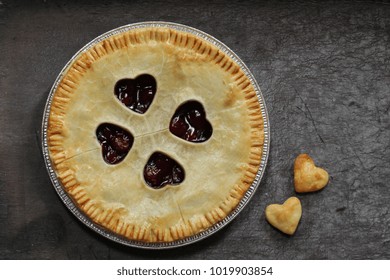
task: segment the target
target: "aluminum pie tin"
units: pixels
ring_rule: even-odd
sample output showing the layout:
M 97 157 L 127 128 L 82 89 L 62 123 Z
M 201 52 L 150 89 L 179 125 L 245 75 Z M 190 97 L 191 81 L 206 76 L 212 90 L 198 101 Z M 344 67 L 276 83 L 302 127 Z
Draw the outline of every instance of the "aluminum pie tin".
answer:
M 264 174 L 269 154 L 270 138 L 270 130 L 268 114 L 265 102 L 259 86 L 253 75 L 248 68 L 243 62 L 233 51 L 220 41 L 200 30 L 177 23 L 153 21 L 154 22 L 143 22 L 131 24 L 119 27 L 103 34 L 94 39 L 77 52 L 64 67 L 57 77 L 49 93 L 44 112 L 42 124 L 42 149 L 45 163 L 49 176 L 54 187 L 60 198 L 69 210 L 86 226 L 92 230 L 110 240 L 120 244 L 132 247 L 147 249 L 160 249 L 175 248 L 194 243 L 212 235 L 220 230 L 230 222 L 240 213 L 250 200 L 254 194 Z M 114 35 L 126 32 L 130 30 L 139 29 L 148 27 L 163 27 L 193 34 L 212 44 L 231 58 L 241 69 L 247 76 L 255 90 L 259 103 L 264 125 L 264 143 L 260 166 L 253 182 L 235 209 L 221 221 L 215 224 L 206 230 L 186 238 L 169 242 L 144 242 L 131 240 L 116 234 L 95 223 L 81 211 L 66 192 L 55 172 L 49 154 L 47 130 L 52 101 L 54 95 L 60 82 L 68 69 L 78 57 L 79 55 L 88 50 L 96 44 Z

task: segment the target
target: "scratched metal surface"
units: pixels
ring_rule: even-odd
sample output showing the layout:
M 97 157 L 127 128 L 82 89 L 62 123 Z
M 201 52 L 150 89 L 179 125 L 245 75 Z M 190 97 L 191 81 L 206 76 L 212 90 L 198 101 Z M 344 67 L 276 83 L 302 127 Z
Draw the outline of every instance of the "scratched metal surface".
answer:
M 193 1 L 186 3 L 179 1 L 51 1 L 10 1 L 0 0 L 0 259 L 390 259 L 390 215 L 389 211 L 390 189 L 389 185 L 390 173 L 390 6 L 387 1 L 345 1 L 323 4 L 316 1 L 294 3 L 271 1 Z M 103 238 L 80 223 L 64 206 L 51 184 L 41 155 L 39 134 L 45 102 L 50 88 L 61 69 L 74 53 L 93 38 L 116 27 L 131 23 L 151 20 L 160 20 L 181 23 L 200 29 L 219 39 L 236 52 L 251 70 L 261 87 L 268 109 L 271 126 L 271 149 L 265 176 L 251 201 L 232 223 L 209 238 L 182 248 L 154 251 L 126 247 Z M 293 191 L 292 161 L 301 152 L 308 152 L 317 163 L 327 169 L 331 176 L 329 186 L 317 193 L 298 195 Z M 303 215 L 296 234 L 291 237 L 281 234 L 265 221 L 264 210 L 269 203 L 279 203 L 296 194 L 302 201 Z

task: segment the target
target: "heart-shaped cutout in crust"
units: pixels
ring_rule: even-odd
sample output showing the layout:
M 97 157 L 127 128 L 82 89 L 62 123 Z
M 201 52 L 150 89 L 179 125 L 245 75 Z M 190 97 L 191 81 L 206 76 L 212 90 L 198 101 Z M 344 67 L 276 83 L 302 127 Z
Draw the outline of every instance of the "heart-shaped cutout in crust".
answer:
M 154 77 L 148 74 L 143 74 L 138 76 L 134 79 L 121 79 L 116 83 L 114 88 L 114 92 L 117 98 L 128 108 L 133 111 L 137 113 L 143 114 L 147 111 L 151 104 L 154 98 L 157 89 L 157 85 L 156 81 Z
M 106 163 L 111 164 L 116 164 L 120 162 L 125 158 L 132 146 L 134 141 L 134 138 L 132 134 L 124 129 L 116 125 L 108 123 L 101 123 L 96 130 L 96 135 L 98 140 L 101 145 L 102 149 L 102 156 Z
M 149 159 L 144 168 L 144 178 L 147 184 L 151 187 L 155 189 L 159 189 L 167 185 L 177 185 L 181 183 L 185 178 L 185 174 L 184 170 L 180 164 L 176 161 L 168 156 L 162 153 L 158 152 L 154 152 Z
M 296 159 L 294 165 L 294 183 L 295 191 L 300 193 L 317 191 L 325 187 L 329 181 L 329 177 L 328 172 L 321 168 L 315 166 L 314 162 L 310 156 L 306 154 L 300 154 Z
M 206 118 L 206 114 L 204 108 L 200 102 L 191 100 L 184 103 L 179 106 L 171 119 L 169 129 L 171 133 L 178 137 L 190 142 L 196 142 L 198 143 L 207 141 L 211 137 L 213 129 L 210 123 Z
M 265 214 L 267 220 L 270 224 L 284 233 L 290 235 L 294 234 L 301 218 L 302 213 L 302 209 L 301 204 L 299 199 L 295 197 L 291 197 L 285 201 L 282 205 L 278 204 L 272 204 L 266 207 Z

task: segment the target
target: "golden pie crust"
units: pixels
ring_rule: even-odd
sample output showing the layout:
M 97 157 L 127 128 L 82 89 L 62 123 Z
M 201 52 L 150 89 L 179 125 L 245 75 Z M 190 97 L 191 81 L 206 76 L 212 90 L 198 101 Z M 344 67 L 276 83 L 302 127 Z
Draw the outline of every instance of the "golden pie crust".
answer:
M 83 213 L 97 224 L 127 239 L 145 242 L 167 242 L 179 240 L 202 232 L 225 218 L 238 204 L 254 180 L 261 162 L 264 140 L 263 119 L 255 90 L 249 79 L 234 60 L 214 45 L 194 34 L 165 27 L 145 27 L 125 31 L 107 38 L 91 46 L 79 54 L 64 72 L 52 98 L 47 133 L 49 154 L 54 169 L 64 189 Z M 178 106 L 189 100 L 196 100 L 204 106 L 206 116 L 214 129 L 210 139 L 202 143 L 192 143 L 176 137 L 169 130 L 170 120 Z M 157 91 L 151 105 L 145 114 L 138 114 L 125 107 L 114 95 L 114 86 L 119 79 L 132 78 L 145 73 L 153 76 L 157 82 Z M 186 176 L 184 181 L 178 185 L 155 189 L 148 186 L 143 178 L 143 169 L 150 155 L 156 151 L 166 154 L 177 161 L 184 168 Z M 109 165 L 103 160 L 101 147 L 96 137 L 96 128 L 102 123 L 113 123 L 131 132 L 134 137 L 134 144 L 125 159 L 117 165 Z

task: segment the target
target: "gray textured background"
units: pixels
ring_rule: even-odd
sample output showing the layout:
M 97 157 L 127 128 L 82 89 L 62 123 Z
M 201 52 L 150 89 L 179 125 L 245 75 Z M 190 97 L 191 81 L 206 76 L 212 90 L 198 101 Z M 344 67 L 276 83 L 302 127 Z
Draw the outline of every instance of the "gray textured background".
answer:
M 390 189 L 389 111 L 390 105 L 390 7 L 387 1 L 348 1 L 321 3 L 313 1 L 295 3 L 270 1 L 193 1 L 189 2 L 163 1 L 45 1 L 12 1 L 0 0 L 0 259 L 274 259 L 390 259 L 390 215 L 389 211 Z M 147 20 L 163 20 L 185 24 L 202 30 L 222 41 L 238 54 L 251 70 L 261 87 L 268 107 L 271 126 L 271 151 L 265 175 L 252 200 L 234 221 L 221 231 L 199 243 L 173 250 L 153 251 L 125 247 L 104 239 L 80 223 L 63 205 L 51 184 L 41 156 L 39 134 L 44 106 L 50 88 L 60 70 L 76 51 L 100 34 L 122 25 Z M 295 236 L 289 237 L 272 228 L 264 219 L 264 208 L 271 203 L 280 203 L 294 194 L 292 170 L 294 158 L 301 152 L 309 153 L 317 164 L 327 169 L 331 176 L 329 186 L 317 193 L 299 195 L 303 208 L 303 215 Z

